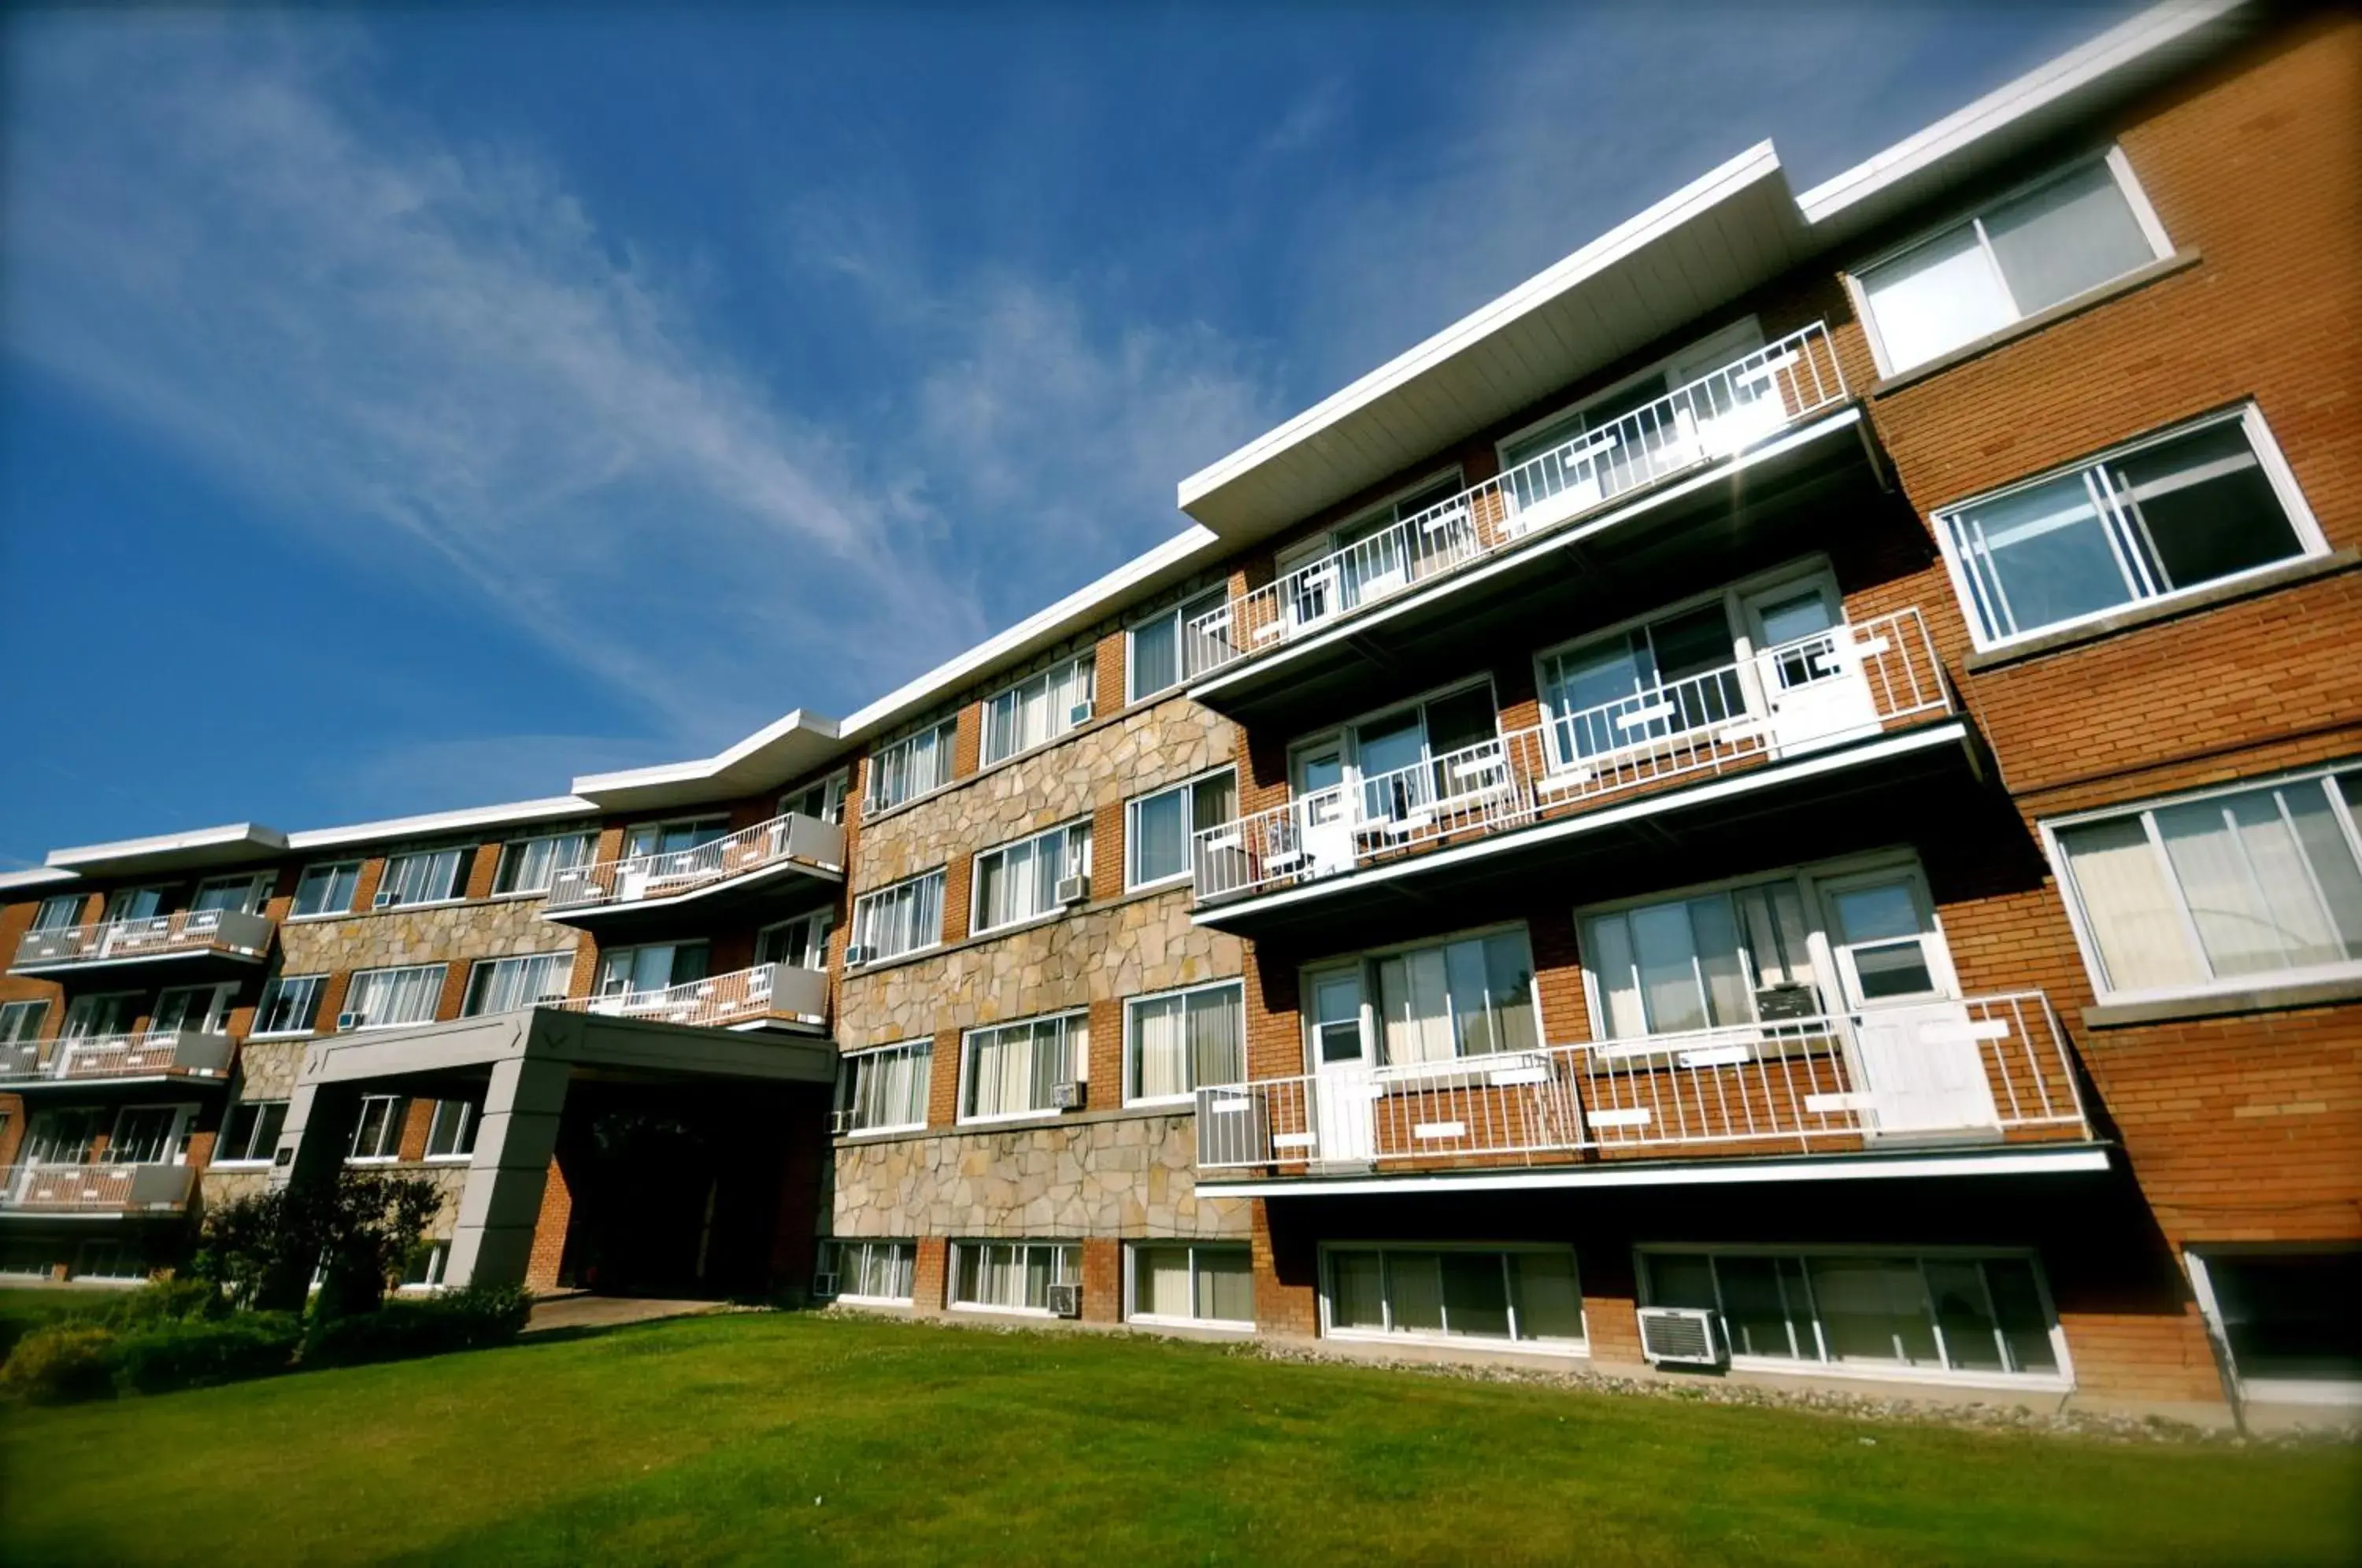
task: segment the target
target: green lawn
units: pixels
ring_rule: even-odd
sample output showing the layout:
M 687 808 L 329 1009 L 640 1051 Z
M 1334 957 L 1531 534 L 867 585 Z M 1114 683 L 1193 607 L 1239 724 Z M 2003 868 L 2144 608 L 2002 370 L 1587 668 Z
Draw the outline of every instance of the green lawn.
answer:
M 2355 1562 L 2362 1556 L 2353 1451 L 2235 1451 L 1970 1433 L 1442 1377 L 1373 1367 L 1269 1362 L 1209 1346 L 1077 1335 L 987 1333 L 839 1318 L 764 1314 L 677 1320 L 488 1352 L 99 1406 L 0 1413 L 0 1555 L 14 1562 L 505 1562 L 930 1560 L 1299 1562 L 1362 1560 L 1706 1563 Z

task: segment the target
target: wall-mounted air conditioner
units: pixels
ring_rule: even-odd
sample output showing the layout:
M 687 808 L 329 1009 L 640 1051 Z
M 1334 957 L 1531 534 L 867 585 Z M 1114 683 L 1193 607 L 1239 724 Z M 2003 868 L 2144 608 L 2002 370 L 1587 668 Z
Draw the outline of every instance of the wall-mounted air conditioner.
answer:
M 1638 1315 L 1643 1351 L 1650 1364 L 1717 1366 L 1723 1363 L 1716 1313 L 1706 1309 L 1651 1307 L 1639 1309 Z
M 833 1135 L 844 1135 L 855 1130 L 855 1113 L 850 1110 L 838 1110 L 832 1112 L 830 1125 Z
M 1810 984 L 1792 983 L 1760 988 L 1753 994 L 1758 1020 L 1768 1023 L 1805 1020 L 1818 1016 L 1821 1010 L 1816 990 Z
M 1079 1109 L 1084 1104 L 1085 1091 L 1084 1085 L 1076 1080 L 1054 1084 L 1053 1090 L 1053 1103 L 1054 1108 L 1061 1110 Z
M 834 1298 L 839 1293 L 839 1276 L 833 1272 L 821 1272 L 814 1275 L 811 1290 L 812 1297 L 819 1299 Z
M 1068 720 L 1070 726 L 1077 726 L 1088 721 L 1092 717 L 1093 706 L 1090 701 L 1085 701 L 1072 705 L 1069 710 Z
M 848 966 L 857 966 L 867 962 L 871 955 L 870 949 L 865 945 L 855 944 L 848 945 L 844 951 L 844 963 Z
M 381 891 L 374 895 L 372 902 L 372 909 L 382 909 L 392 906 L 395 901 L 398 895 L 391 891 Z
M 339 1032 L 350 1031 L 362 1025 L 366 1021 L 366 1016 L 363 1012 L 340 1012 L 337 1018 L 337 1027 Z
M 1088 878 L 1081 875 L 1059 878 L 1055 886 L 1055 901 L 1064 906 L 1084 901 L 1088 898 L 1089 889 Z
M 1078 1284 L 1052 1284 L 1047 1288 L 1047 1307 L 1052 1315 L 1062 1318 L 1079 1319 L 1081 1309 L 1081 1289 Z

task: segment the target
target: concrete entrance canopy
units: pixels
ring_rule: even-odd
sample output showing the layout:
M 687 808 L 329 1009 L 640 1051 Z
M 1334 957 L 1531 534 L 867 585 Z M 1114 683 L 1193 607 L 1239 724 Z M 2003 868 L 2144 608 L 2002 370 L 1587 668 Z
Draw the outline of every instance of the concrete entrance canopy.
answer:
M 272 1185 L 334 1179 L 349 1145 L 363 1088 L 429 1092 L 437 1081 L 488 1074 L 490 1079 L 443 1279 L 449 1286 L 516 1284 L 524 1281 L 568 1085 L 579 1076 L 656 1082 L 698 1079 L 824 1085 L 833 1081 L 837 1055 L 832 1042 L 536 1009 L 407 1028 L 342 1034 L 316 1043 L 305 1053 L 274 1159 Z

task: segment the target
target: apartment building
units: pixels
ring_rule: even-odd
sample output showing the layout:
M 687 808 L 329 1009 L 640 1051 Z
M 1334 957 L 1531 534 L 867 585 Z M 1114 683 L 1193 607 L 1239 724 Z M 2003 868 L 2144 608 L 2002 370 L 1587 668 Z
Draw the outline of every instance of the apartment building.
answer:
M 64 852 L 5 880 L 0 1252 L 11 1270 L 106 1275 L 169 1264 L 203 1200 L 361 1161 L 436 1173 L 450 1198 L 418 1284 L 507 1277 L 621 1289 L 787 1290 L 892 1310 L 1087 1321 L 1864 1388 L 2302 1419 L 2362 1400 L 2362 452 L 2352 344 L 2362 308 L 2361 26 L 2211 4 L 2151 10 L 1828 182 L 1799 193 L 1762 144 L 1179 485 L 1189 531 L 843 721 L 797 712 L 713 759 L 576 780 L 556 800 L 315 833 L 239 827 Z

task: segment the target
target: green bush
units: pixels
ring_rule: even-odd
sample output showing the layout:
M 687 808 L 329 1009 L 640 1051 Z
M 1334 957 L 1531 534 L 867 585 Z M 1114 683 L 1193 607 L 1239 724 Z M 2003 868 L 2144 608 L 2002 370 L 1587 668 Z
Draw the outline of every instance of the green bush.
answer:
M 196 1277 L 155 1280 L 137 1289 L 114 1297 L 92 1314 L 92 1320 L 131 1331 L 165 1324 L 226 1318 L 232 1307 L 215 1284 Z
M 246 1313 L 214 1320 L 194 1320 L 162 1323 L 122 1337 L 115 1346 L 112 1362 L 114 1388 L 122 1393 L 155 1394 L 260 1377 L 288 1369 L 303 1333 L 295 1316 L 283 1313 Z
M 304 1359 L 306 1365 L 348 1365 L 430 1355 L 507 1344 L 523 1331 L 531 1310 L 531 1294 L 514 1286 L 457 1290 L 417 1301 L 391 1301 L 374 1311 L 315 1318 L 304 1347 Z
M 0 1389 L 35 1404 L 58 1404 L 113 1396 L 113 1356 L 120 1337 L 112 1330 L 87 1322 L 67 1321 L 36 1329 L 16 1343 L 0 1373 Z

